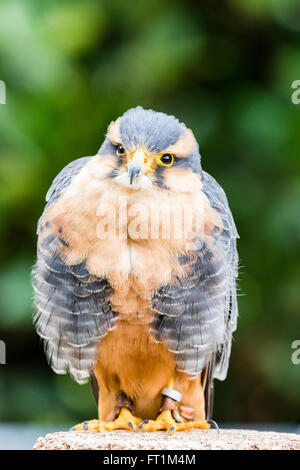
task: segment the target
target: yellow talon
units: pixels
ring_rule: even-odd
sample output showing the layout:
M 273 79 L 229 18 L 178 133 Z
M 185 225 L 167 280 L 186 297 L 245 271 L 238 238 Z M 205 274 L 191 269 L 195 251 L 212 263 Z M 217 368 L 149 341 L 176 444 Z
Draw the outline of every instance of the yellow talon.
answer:
M 94 420 L 86 421 L 75 426 L 76 431 L 88 430 L 100 432 L 105 431 L 112 431 L 118 429 L 122 429 L 129 430 L 134 432 L 139 424 L 142 422 L 142 419 L 134 416 L 126 407 L 122 407 L 120 412 L 117 418 L 113 421 L 107 421 L 107 422 L 95 419 Z
M 206 420 L 194 421 L 189 421 L 181 423 L 176 422 L 172 415 L 171 410 L 163 410 L 158 416 L 155 420 L 150 420 L 144 423 L 141 427 L 142 430 L 147 431 L 154 432 L 152 431 L 166 430 L 170 435 L 177 431 L 193 431 L 197 428 L 205 429 L 209 429 L 210 427 Z
M 174 418 L 172 411 L 169 409 L 165 409 L 157 416 L 156 420 L 145 420 L 140 426 L 142 430 L 151 432 L 155 431 L 166 430 L 169 435 L 173 434 L 177 431 L 193 431 L 197 428 L 205 429 L 209 429 L 210 427 L 206 420 L 191 421 L 177 422 Z M 174 377 L 171 377 L 168 383 L 168 388 L 173 390 L 174 384 Z

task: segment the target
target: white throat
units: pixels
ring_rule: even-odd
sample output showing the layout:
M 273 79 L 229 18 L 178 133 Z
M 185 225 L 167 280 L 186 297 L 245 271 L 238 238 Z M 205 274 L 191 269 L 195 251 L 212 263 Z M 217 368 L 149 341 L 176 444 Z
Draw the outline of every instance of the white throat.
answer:
M 152 183 L 151 179 L 147 176 L 145 175 L 141 175 L 135 178 L 131 185 L 130 180 L 128 174 L 129 173 L 124 172 L 113 179 L 117 183 L 123 186 L 134 189 L 149 189 L 152 187 Z

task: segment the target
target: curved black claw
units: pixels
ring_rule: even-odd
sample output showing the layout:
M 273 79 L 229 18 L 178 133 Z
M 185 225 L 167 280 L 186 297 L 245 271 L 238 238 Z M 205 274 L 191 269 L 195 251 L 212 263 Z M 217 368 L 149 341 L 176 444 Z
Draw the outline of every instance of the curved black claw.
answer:
M 128 422 L 128 426 L 134 431 L 136 430 L 131 422 Z
M 88 430 L 88 423 L 89 422 L 85 421 L 83 423 L 83 430 L 86 431 Z
M 147 419 L 145 419 L 141 421 L 138 425 L 136 429 L 138 429 L 144 424 L 148 424 L 149 420 Z
M 220 430 L 220 429 L 217 423 L 213 420 L 209 419 L 208 421 L 207 419 L 207 423 L 211 425 L 212 427 L 218 431 L 219 434 Z
M 169 436 L 175 429 L 175 425 L 172 425 L 169 429 L 167 433 Z
M 84 421 L 83 424 L 83 430 L 86 431 L 88 430 L 88 421 Z M 69 430 L 70 431 L 76 431 L 76 425 L 72 426 Z

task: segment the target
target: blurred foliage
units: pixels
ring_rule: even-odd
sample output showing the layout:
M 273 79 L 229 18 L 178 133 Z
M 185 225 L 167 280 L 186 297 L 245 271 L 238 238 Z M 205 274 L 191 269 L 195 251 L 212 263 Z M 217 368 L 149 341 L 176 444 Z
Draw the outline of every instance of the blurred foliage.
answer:
M 226 191 L 240 234 L 239 250 L 241 259 L 239 328 L 235 335 L 228 381 L 217 383 L 215 418 L 221 421 L 282 421 L 296 422 L 299 418 L 300 367 L 291 363 L 291 344 L 299 335 L 300 222 L 299 215 L 300 183 L 300 108 L 291 103 L 291 83 L 300 77 L 300 5 L 298 0 L 236 0 L 201 2 L 173 1 L 69 0 L 2 0 L 0 4 L 0 77 L 7 85 L 7 105 L 0 105 L 0 232 L 2 249 L 0 255 L 0 338 L 7 343 L 7 366 L 0 366 L 0 421 L 72 422 L 96 416 L 96 411 L 89 385 L 79 387 L 68 376 L 56 376 L 47 366 L 41 346 L 32 326 L 30 267 L 34 260 L 36 240 L 35 227 L 44 203 L 44 196 L 54 176 L 66 163 L 80 156 L 95 154 L 102 143 L 107 124 L 128 108 L 139 105 L 174 114 L 193 129 L 200 145 L 203 167 L 217 178 Z

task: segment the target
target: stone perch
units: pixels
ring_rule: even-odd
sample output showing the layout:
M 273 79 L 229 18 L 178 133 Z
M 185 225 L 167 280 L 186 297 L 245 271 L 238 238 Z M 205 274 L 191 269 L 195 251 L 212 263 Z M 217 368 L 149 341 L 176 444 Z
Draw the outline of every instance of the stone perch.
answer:
M 210 430 L 197 430 L 193 432 L 178 432 L 168 437 L 164 432 L 139 432 L 133 433 L 129 431 L 121 430 L 99 433 L 92 431 L 77 431 L 59 432 L 48 434 L 44 437 L 39 437 L 34 446 L 34 450 L 153 450 L 300 450 L 300 435 L 274 432 L 264 432 L 249 430 L 221 429 L 220 432 L 211 428 Z

